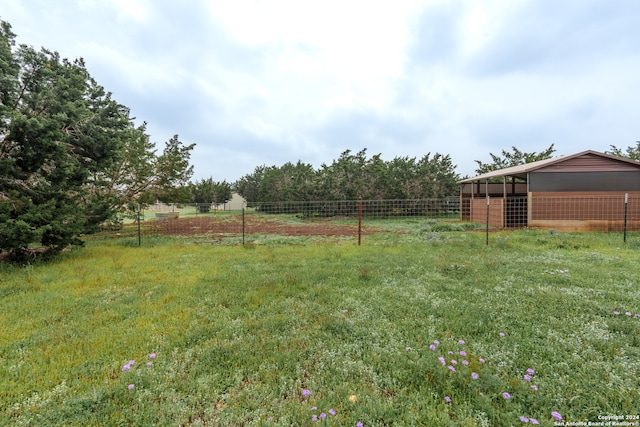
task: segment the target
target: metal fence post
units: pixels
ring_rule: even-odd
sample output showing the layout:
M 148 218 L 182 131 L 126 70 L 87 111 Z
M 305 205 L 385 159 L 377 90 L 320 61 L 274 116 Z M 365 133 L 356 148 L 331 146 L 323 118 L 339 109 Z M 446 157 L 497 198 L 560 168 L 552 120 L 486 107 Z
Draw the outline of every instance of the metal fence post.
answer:
M 362 245 L 361 244 L 361 233 L 362 215 L 362 197 L 358 198 L 358 246 Z
M 138 241 L 138 245 L 141 246 L 141 206 L 142 205 L 138 204 L 137 217 L 137 221 Z
M 242 211 L 242 244 L 244 247 L 245 243 L 245 209 L 243 206 Z

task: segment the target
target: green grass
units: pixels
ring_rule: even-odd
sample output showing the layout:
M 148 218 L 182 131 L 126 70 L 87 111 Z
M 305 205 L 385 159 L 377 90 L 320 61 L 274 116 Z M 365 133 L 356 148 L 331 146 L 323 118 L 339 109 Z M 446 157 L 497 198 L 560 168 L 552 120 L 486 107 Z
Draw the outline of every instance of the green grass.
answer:
M 351 240 L 296 241 L 294 245 L 252 243 L 246 246 L 212 246 L 184 239 L 146 238 L 141 248 L 132 239 L 92 241 L 48 264 L 23 267 L 0 266 L 0 425 L 66 426 L 143 425 L 256 425 L 261 426 L 312 425 L 312 415 L 329 414 L 323 425 L 493 426 L 521 425 L 520 416 L 533 417 L 543 425 L 553 425 L 552 411 L 560 412 L 566 421 L 598 421 L 598 415 L 638 415 L 640 396 L 640 316 L 640 281 L 636 270 L 640 259 L 639 235 L 631 235 L 626 246 L 617 234 L 567 234 L 532 230 L 491 234 L 489 247 L 482 232 L 442 232 L 419 222 L 410 234 L 368 235 L 360 248 Z M 528 367 L 536 371 L 530 381 L 524 380 Z M 129 359 L 137 362 L 124 371 Z

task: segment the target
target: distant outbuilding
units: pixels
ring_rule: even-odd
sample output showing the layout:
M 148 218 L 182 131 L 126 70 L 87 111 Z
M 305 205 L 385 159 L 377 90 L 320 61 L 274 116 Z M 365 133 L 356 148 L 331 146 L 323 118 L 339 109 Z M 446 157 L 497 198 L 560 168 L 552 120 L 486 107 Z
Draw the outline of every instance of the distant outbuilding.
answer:
M 488 215 L 490 226 L 500 228 L 534 227 L 562 231 L 620 231 L 626 226 L 629 231 L 640 230 L 640 162 L 630 159 L 590 150 L 574 154 L 533 162 L 494 171 L 461 181 L 461 220 L 474 222 L 485 223 Z

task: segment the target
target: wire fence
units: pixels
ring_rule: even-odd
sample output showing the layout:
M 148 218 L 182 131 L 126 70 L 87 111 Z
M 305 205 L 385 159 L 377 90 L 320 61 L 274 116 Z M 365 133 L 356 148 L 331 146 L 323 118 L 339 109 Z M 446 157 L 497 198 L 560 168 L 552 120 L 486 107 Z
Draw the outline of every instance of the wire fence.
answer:
M 636 231 L 640 230 L 640 194 L 594 195 L 584 195 L 542 196 L 534 194 L 527 196 L 488 198 L 480 198 L 463 200 L 461 218 L 474 222 L 486 222 L 492 227 L 501 229 L 506 228 L 521 228 L 525 227 L 545 229 L 553 229 L 557 231 L 590 231 L 613 232 Z
M 229 244 L 243 244 L 254 241 L 287 237 L 329 238 L 352 239 L 360 244 L 363 236 L 379 233 L 410 233 L 422 229 L 419 223 L 466 224 L 470 227 L 440 227 L 440 229 L 466 230 L 472 228 L 491 230 L 515 229 L 527 227 L 563 231 L 598 231 L 623 233 L 625 241 L 627 232 L 640 231 L 640 194 L 612 196 L 546 196 L 542 197 L 472 198 L 451 197 L 439 199 L 409 200 L 362 200 L 249 203 L 239 209 L 230 209 L 211 204 L 179 204 L 157 205 L 132 213 L 117 227 L 106 231 L 117 237 L 137 237 L 139 245 L 143 237 L 153 235 L 184 236 Z

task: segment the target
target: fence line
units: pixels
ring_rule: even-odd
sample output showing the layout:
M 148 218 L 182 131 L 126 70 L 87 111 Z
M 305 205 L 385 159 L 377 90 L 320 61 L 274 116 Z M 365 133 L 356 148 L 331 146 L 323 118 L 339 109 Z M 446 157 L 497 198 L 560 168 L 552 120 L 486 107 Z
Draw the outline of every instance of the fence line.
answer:
M 307 218 L 354 217 L 361 215 L 362 219 L 402 218 L 419 216 L 426 217 L 443 217 L 458 216 L 460 208 L 460 197 L 449 197 L 434 199 L 380 200 L 360 200 L 321 201 L 279 202 L 261 202 L 247 203 L 247 208 L 260 213 L 281 214 L 295 214 Z
M 214 204 L 168 204 L 140 211 L 117 230 L 118 236 L 138 237 L 152 235 L 192 236 L 211 241 L 223 241 L 232 244 L 278 236 L 293 236 L 349 238 L 360 243 L 362 236 L 374 233 L 398 231 L 401 227 L 389 227 L 389 220 L 407 221 L 402 232 L 410 232 L 421 226 L 415 219 L 425 219 L 426 224 L 440 221 L 477 223 L 479 228 L 504 229 L 531 227 L 561 231 L 590 231 L 623 232 L 625 241 L 627 231 L 640 231 L 640 194 L 608 196 L 586 196 L 582 195 L 491 198 L 488 205 L 486 198 L 463 199 L 459 197 L 419 200 L 359 200 L 250 203 L 240 210 L 215 209 Z
M 519 228 L 528 227 L 546 229 L 553 229 L 557 231 L 589 231 L 622 232 L 625 228 L 629 231 L 640 231 L 640 194 L 631 194 L 627 193 L 614 195 L 581 195 L 569 194 L 561 196 L 530 196 L 496 197 L 490 198 L 489 217 L 489 225 L 496 228 Z M 482 222 L 486 220 L 487 205 L 486 198 L 477 198 L 462 204 L 462 218 L 474 222 Z

